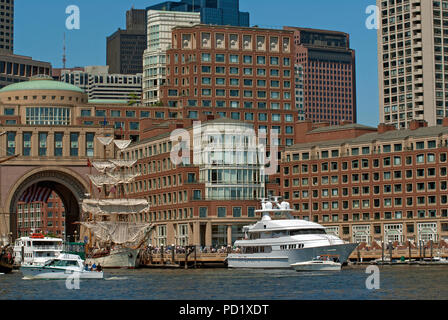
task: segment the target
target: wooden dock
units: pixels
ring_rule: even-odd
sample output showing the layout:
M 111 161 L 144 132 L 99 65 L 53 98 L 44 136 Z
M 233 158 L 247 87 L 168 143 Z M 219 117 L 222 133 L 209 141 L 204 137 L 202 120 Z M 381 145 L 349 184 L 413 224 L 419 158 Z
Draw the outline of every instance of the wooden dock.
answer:
M 208 252 L 201 252 L 192 247 L 188 247 L 186 252 L 179 253 L 174 251 L 162 252 L 145 252 L 141 258 L 140 266 L 144 268 L 186 268 L 184 269 L 193 268 L 218 267 L 226 267 L 226 260 L 228 253 L 220 252 L 216 252 L 212 253 Z

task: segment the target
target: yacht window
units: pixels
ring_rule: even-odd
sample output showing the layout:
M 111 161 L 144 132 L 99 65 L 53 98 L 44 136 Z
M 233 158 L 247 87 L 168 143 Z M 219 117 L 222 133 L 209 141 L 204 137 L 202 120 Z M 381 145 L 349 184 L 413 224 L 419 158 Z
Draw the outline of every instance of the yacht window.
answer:
M 300 230 L 296 230 L 290 231 L 290 235 L 293 236 L 299 235 L 312 234 L 326 234 L 325 230 L 321 229 L 304 229 Z

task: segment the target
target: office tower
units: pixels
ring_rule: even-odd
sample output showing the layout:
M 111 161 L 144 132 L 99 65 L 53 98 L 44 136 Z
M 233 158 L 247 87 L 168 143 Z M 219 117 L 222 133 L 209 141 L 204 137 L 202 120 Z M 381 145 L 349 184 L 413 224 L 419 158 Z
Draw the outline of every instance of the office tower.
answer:
M 137 74 L 143 72 L 143 65 L 142 61 L 143 53 L 146 48 L 146 26 L 145 19 L 142 19 L 142 14 L 141 10 L 130 9 L 132 10 L 127 11 L 126 18 L 127 22 L 126 24 L 129 29 L 123 30 L 119 29 L 109 37 L 107 37 L 107 52 L 106 63 L 110 68 L 110 73 L 123 74 Z
M 399 0 L 391 1 L 377 0 L 380 16 L 378 34 L 378 55 L 380 112 L 380 121 L 389 124 L 393 124 L 398 128 L 408 128 L 411 120 L 426 120 L 430 126 L 439 125 L 448 113 L 448 59 L 446 55 L 448 51 L 448 22 L 447 13 L 448 5 L 447 1 Z
M 148 7 L 147 10 L 173 11 L 192 12 L 199 12 L 201 16 L 201 24 L 225 25 L 249 27 L 250 19 L 249 13 L 239 11 L 239 0 L 182 0 L 178 2 L 167 1 Z
M 350 48 L 349 35 L 342 32 L 292 27 L 284 27 L 284 29 L 294 31 L 295 63 L 303 68 L 303 110 L 305 118 L 317 122 L 328 122 L 335 125 L 345 121 L 356 123 L 357 119 L 356 92 L 355 51 Z
M 0 17 L 1 15 L 0 24 L 0 53 L 8 53 L 12 54 L 14 46 L 14 0 L 0 0 Z
M 132 8 L 132 9 L 127 11 L 126 14 L 126 30 L 133 31 L 147 32 L 146 31 L 146 10 L 144 9 L 136 9 Z
M 143 60 L 144 75 L 143 76 L 143 103 L 146 105 L 153 105 L 158 103 L 160 98 L 160 87 L 165 83 L 166 63 L 166 50 L 171 47 L 171 31 L 173 27 L 180 26 L 189 26 L 200 23 L 200 14 L 191 12 L 177 12 L 148 10 L 147 14 L 148 23 L 147 38 L 148 46 L 144 53 Z

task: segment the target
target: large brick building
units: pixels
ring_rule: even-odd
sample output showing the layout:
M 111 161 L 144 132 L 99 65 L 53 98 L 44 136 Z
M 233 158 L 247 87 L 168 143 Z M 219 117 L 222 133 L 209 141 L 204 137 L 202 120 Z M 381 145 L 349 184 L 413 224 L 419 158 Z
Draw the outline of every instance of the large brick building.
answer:
M 175 27 L 172 31 L 172 49 L 167 50 L 167 70 L 166 81 L 161 91 L 161 100 L 171 114 L 175 112 L 179 118 L 198 120 L 205 115 L 212 115 L 252 123 L 256 131 L 261 130 L 269 133 L 271 129 L 279 133 L 278 141 L 273 142 L 281 146 L 294 144 L 294 122 L 299 118 L 296 106 L 296 70 L 294 64 L 293 35 L 292 31 L 240 27 L 196 25 L 191 27 Z
M 383 241 L 401 243 L 409 240 L 413 243 L 444 240 L 448 239 L 448 177 L 447 173 L 448 137 L 448 119 L 444 119 L 443 125 L 428 128 L 426 122 L 413 121 L 408 130 L 396 130 L 393 125 L 381 125 L 377 128 L 345 124 L 340 126 L 314 125 L 310 122 L 299 123 L 295 130 L 303 134 L 299 143 L 286 149 L 281 166 L 282 174 L 281 193 L 291 204 L 299 218 L 314 221 L 327 226 L 329 231 L 348 241 L 365 242 L 369 245 Z

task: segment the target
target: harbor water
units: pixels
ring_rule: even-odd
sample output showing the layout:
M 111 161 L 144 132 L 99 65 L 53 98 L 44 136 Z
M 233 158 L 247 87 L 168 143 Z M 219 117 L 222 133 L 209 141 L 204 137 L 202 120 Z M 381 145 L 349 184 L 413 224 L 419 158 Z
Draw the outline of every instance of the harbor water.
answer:
M 439 300 L 448 298 L 448 266 L 379 266 L 379 289 L 369 289 L 366 284 L 372 274 L 366 272 L 366 266 L 349 266 L 338 272 L 312 272 L 300 273 L 293 270 L 257 270 L 203 269 L 163 269 L 113 270 L 105 270 L 105 280 L 80 281 L 78 289 L 68 290 L 66 281 L 24 280 L 20 271 L 0 275 L 0 300 L 169 300 Z

